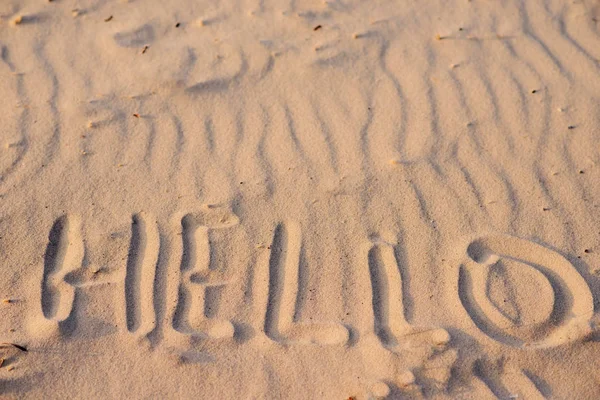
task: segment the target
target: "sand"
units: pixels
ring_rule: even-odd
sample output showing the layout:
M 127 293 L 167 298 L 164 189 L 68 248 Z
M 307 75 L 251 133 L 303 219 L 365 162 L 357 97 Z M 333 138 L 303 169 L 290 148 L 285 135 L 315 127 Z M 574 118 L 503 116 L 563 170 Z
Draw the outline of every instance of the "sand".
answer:
M 0 395 L 7 398 L 104 398 L 302 399 L 447 398 L 591 399 L 600 397 L 600 165 L 600 4 L 595 0 L 448 0 L 320 1 L 72 0 L 4 0 L 0 2 L 0 343 Z

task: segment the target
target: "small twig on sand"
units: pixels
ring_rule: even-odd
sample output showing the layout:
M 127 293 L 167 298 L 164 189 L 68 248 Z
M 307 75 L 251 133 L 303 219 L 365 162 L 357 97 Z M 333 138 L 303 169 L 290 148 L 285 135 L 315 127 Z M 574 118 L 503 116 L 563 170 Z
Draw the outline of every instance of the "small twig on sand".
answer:
M 0 348 L 7 347 L 13 347 L 20 350 L 24 352 L 26 352 L 28 351 L 26 347 L 17 344 L 6 342 L 2 342 L 4 343 L 0 343 Z

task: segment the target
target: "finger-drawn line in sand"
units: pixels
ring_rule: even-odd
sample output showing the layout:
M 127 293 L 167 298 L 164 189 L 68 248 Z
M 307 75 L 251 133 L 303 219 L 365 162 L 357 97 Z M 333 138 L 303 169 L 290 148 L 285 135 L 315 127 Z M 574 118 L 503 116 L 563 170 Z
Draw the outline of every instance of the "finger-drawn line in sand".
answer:
M 49 239 L 44 258 L 44 267 L 41 292 L 41 304 L 44 317 L 49 320 L 60 322 L 65 321 L 70 315 L 73 308 L 76 288 L 69 284 L 65 278 L 72 272 L 80 268 L 84 257 L 84 244 L 81 236 L 79 220 L 72 216 L 62 216 L 56 220 L 49 234 Z
M 158 227 L 156 219 L 143 213 L 139 213 L 132 216 L 132 233 L 129 254 L 126 268 L 125 287 L 126 320 L 128 332 L 146 334 L 152 331 L 156 324 L 156 317 L 154 313 L 154 283 L 160 248 L 160 240 Z
M 370 246 L 368 253 L 368 263 L 372 289 L 372 302 L 374 318 L 374 331 L 383 345 L 391 351 L 397 351 L 403 348 L 418 346 L 428 343 L 432 346 L 444 346 L 450 341 L 450 334 L 443 328 L 422 328 L 411 325 L 406 319 L 403 295 L 402 278 L 394 250 L 394 246 L 381 240 L 375 240 Z
M 268 295 L 263 291 L 257 295 L 266 294 L 267 300 L 264 328 L 266 335 L 274 341 L 285 343 L 304 344 L 335 345 L 345 344 L 349 339 L 349 331 L 345 326 L 335 323 L 300 323 L 294 320 L 297 314 L 299 283 L 300 260 L 302 248 L 301 226 L 294 222 L 289 222 L 278 225 L 274 233 L 268 269 Z
M 571 263 L 559 254 L 539 244 L 515 237 L 499 235 L 489 235 L 473 241 L 467 247 L 468 262 L 461 266 L 459 274 L 459 296 L 464 307 L 478 328 L 495 340 L 515 347 L 532 348 L 543 348 L 557 346 L 583 338 L 593 332 L 591 320 L 594 310 L 592 294 L 588 285 Z M 487 282 L 490 269 L 506 260 L 535 269 L 543 274 L 550 284 L 554 295 L 554 302 L 550 315 L 544 321 L 526 326 L 520 326 L 512 319 L 496 307 L 489 297 Z M 531 335 L 533 340 L 524 340 L 521 336 L 525 333 Z M 528 332 L 518 330 L 524 327 Z M 550 329 L 552 333 L 546 333 Z
M 192 214 L 187 214 L 181 220 L 183 247 L 183 252 L 180 269 L 181 273 L 178 294 L 178 302 L 173 318 L 173 327 L 182 333 L 217 338 L 232 338 L 235 332 L 234 326 L 230 321 L 213 317 L 211 310 L 217 309 L 216 297 L 209 295 L 214 292 L 221 290 L 228 282 L 222 275 L 220 271 L 211 268 L 211 247 L 209 234 L 211 229 L 226 228 L 238 224 L 237 218 L 228 220 L 222 219 L 216 225 L 205 218 Z

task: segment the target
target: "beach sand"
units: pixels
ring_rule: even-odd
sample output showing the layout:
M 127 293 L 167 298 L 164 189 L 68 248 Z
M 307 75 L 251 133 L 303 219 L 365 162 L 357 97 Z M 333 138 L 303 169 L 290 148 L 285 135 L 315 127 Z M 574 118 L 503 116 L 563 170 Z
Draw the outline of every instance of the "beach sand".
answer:
M 248 1 L 144 0 L 4 0 L 0 2 L 0 351 L 0 394 L 4 398 L 400 399 L 409 398 L 591 399 L 600 397 L 600 186 L 600 5 L 599 1 L 519 0 Z

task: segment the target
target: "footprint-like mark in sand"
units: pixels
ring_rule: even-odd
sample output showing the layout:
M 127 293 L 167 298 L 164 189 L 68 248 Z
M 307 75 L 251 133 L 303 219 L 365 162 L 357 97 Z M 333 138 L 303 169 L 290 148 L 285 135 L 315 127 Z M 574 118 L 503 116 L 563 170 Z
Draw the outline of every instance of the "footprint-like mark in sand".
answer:
M 136 29 L 128 31 L 120 32 L 116 33 L 113 37 L 115 41 L 119 46 L 131 48 L 131 47 L 138 48 L 149 44 L 153 41 L 155 36 L 154 29 L 151 24 L 146 24 Z
M 374 330 L 382 344 L 391 351 L 398 352 L 408 349 L 420 348 L 424 346 L 438 347 L 446 345 L 450 340 L 450 334 L 443 328 L 435 328 L 415 327 L 408 322 L 405 316 L 405 310 L 403 296 L 402 278 L 393 245 L 377 239 L 371 246 L 368 252 L 368 261 L 372 287 L 372 300 L 374 316 Z
M 475 377 L 483 382 L 493 395 L 500 399 L 542 399 L 551 398 L 552 391 L 548 385 L 543 379 L 529 371 L 510 365 L 506 365 L 506 360 L 502 358 L 495 361 L 484 359 L 480 359 L 475 362 L 473 366 L 473 372 Z
M 134 333 L 142 335 L 150 333 L 156 327 L 156 318 L 154 310 L 154 284 L 157 264 L 159 259 L 160 241 L 158 226 L 155 218 L 144 213 L 134 214 L 132 221 L 132 231 L 130 249 L 127 263 L 125 281 L 126 322 L 128 331 Z
M 294 222 L 288 222 L 277 227 L 274 234 L 268 268 L 257 268 L 256 278 L 257 282 L 268 282 L 268 285 L 257 285 L 256 295 L 257 301 L 266 300 L 266 309 L 264 331 L 269 338 L 280 343 L 295 344 L 342 345 L 349 341 L 349 331 L 345 326 L 335 323 L 298 323 L 294 317 L 297 313 L 298 302 L 300 258 L 302 243 L 301 226 Z
M 187 214 L 181 219 L 183 244 L 183 254 L 181 264 L 181 273 L 178 296 L 178 302 L 173 319 L 173 326 L 179 332 L 192 335 L 217 339 L 224 338 L 233 338 L 235 331 L 233 324 L 227 320 L 209 317 L 208 309 L 218 309 L 216 302 L 218 296 L 211 296 L 220 290 L 229 282 L 223 277 L 221 272 L 211 268 L 211 253 L 209 233 L 210 229 L 227 228 L 235 225 L 239 222 L 237 218 L 228 219 L 224 218 L 212 221 L 204 215 Z
M 49 239 L 44 258 L 44 268 L 41 289 L 41 304 L 44 317 L 48 320 L 58 322 L 64 321 L 70 316 L 75 298 L 75 288 L 65 279 L 69 274 L 81 268 L 85 250 L 81 234 L 80 221 L 72 216 L 61 216 L 54 224 L 49 235 Z
M 470 243 L 467 249 L 468 261 L 460 267 L 459 280 L 459 295 L 462 303 L 476 325 L 489 336 L 500 342 L 517 347 L 540 348 L 556 346 L 583 338 L 593 332 L 591 320 L 594 310 L 592 295 L 588 285 L 571 263 L 559 254 L 541 245 L 515 237 L 499 235 L 491 235 L 482 237 Z M 542 304 L 539 308 L 549 310 L 544 320 L 524 325 L 514 316 L 514 305 L 507 311 L 498 306 L 498 302 L 492 299 L 488 284 L 490 272 L 502 266 L 509 266 L 513 268 L 531 268 L 540 273 L 547 281 L 551 290 L 551 304 L 546 305 Z

